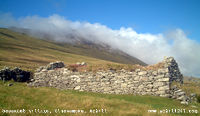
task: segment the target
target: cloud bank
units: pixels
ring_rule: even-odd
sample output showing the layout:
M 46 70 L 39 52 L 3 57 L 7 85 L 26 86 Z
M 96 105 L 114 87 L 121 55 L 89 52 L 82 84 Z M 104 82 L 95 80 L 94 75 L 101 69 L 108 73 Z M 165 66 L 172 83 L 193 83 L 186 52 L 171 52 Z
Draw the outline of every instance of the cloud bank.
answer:
M 122 27 L 118 30 L 114 30 L 104 25 L 97 23 L 92 24 L 88 22 L 70 21 L 61 16 L 55 14 L 46 18 L 38 16 L 31 16 L 23 17 L 16 19 L 10 14 L 0 14 L 0 27 L 8 27 L 13 26 L 21 28 L 32 29 L 33 31 L 29 34 L 42 38 L 47 37 L 53 40 L 61 42 L 71 42 L 82 39 L 97 43 L 103 43 L 108 45 L 115 49 L 119 49 L 127 53 L 132 56 L 136 57 L 149 64 L 153 64 L 158 62 L 162 60 L 166 56 L 173 56 L 177 61 L 183 74 L 190 76 L 200 76 L 200 44 L 197 42 L 188 38 L 184 31 L 180 29 L 176 29 L 163 33 L 154 34 L 148 33 L 139 33 L 134 30 L 135 29 Z

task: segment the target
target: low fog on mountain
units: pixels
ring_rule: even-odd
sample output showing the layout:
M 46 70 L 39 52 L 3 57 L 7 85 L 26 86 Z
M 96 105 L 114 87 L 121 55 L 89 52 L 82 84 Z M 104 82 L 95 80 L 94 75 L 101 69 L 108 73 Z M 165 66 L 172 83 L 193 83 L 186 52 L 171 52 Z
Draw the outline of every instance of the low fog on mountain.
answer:
M 65 42 L 72 43 L 78 41 L 86 41 L 93 42 L 96 44 L 105 44 L 109 45 L 112 49 L 119 49 L 126 53 L 139 59 L 149 64 L 153 64 L 162 60 L 166 56 L 172 56 L 176 59 L 180 66 L 181 70 L 185 75 L 192 76 L 200 76 L 200 71 L 199 73 L 200 65 L 200 44 L 189 38 L 187 36 L 183 30 L 179 29 L 168 30 L 165 32 L 156 34 L 146 33 L 137 33 L 133 28 L 129 27 L 122 27 L 118 30 L 114 30 L 102 24 L 96 23 L 73 21 L 68 20 L 64 17 L 57 15 L 56 14 L 48 17 L 31 16 L 23 17 L 16 19 L 10 14 L 0 14 L 0 26 L 7 27 L 14 27 L 32 30 L 28 34 L 35 37 L 52 39 L 58 42 Z

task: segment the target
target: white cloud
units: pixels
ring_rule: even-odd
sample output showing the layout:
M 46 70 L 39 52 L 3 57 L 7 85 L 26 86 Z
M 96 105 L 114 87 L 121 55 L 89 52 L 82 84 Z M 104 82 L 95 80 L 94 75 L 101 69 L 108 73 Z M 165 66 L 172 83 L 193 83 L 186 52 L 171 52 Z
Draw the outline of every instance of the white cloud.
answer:
M 164 56 L 173 56 L 178 62 L 183 73 L 187 75 L 191 75 L 200 76 L 200 44 L 195 41 L 188 38 L 184 32 L 180 29 L 171 30 L 170 32 L 166 33 L 153 34 L 149 33 L 137 33 L 134 29 L 122 27 L 118 30 L 114 30 L 104 25 L 97 23 L 92 24 L 88 22 L 81 22 L 77 21 L 75 22 L 68 20 L 58 15 L 53 15 L 46 18 L 41 17 L 37 16 L 30 16 L 18 19 L 14 19 L 10 14 L 4 15 L 6 14 L 0 14 L 0 26 L 14 26 L 22 28 L 26 28 L 36 30 L 31 33 L 33 36 L 37 36 L 43 38 L 48 36 L 52 39 L 57 41 L 72 42 L 76 39 L 83 39 L 91 41 L 98 43 L 105 43 L 116 49 L 116 48 L 121 50 L 127 53 L 140 59 L 149 64 L 153 64 L 158 62 L 162 60 Z M 70 39 L 72 35 L 74 39 Z M 37 33 L 41 31 L 43 33 Z

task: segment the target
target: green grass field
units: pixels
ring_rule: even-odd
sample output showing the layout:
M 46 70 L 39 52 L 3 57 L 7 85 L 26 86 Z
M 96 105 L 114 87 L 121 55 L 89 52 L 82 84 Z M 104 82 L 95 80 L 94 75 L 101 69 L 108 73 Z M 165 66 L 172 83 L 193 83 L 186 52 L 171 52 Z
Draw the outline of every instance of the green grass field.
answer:
M 37 88 L 29 87 L 24 83 L 19 83 L 11 81 L 4 83 L 0 80 L 0 109 L 14 110 L 15 109 L 25 109 L 28 113 L 22 115 L 32 115 L 32 116 L 39 115 L 46 115 L 48 114 L 30 113 L 29 114 L 28 110 L 37 109 L 44 110 L 48 110 L 52 112 L 47 115 L 72 115 L 72 113 L 55 113 L 55 109 L 76 110 L 83 110 L 85 111 L 84 115 L 95 115 L 92 113 L 90 113 L 90 109 L 106 109 L 106 113 L 97 113 L 97 115 L 118 116 L 126 116 L 141 115 L 145 116 L 152 115 L 183 115 L 188 116 L 188 113 L 167 113 L 169 114 L 161 113 L 149 113 L 148 110 L 155 110 L 159 111 L 169 109 L 167 110 L 174 109 L 184 109 L 188 112 L 190 110 L 196 110 L 200 111 L 200 104 L 194 103 L 187 106 L 181 105 L 178 101 L 167 98 L 164 98 L 152 96 L 145 96 L 123 95 L 115 95 L 105 94 L 86 92 L 80 92 L 72 90 L 60 90 L 53 88 L 41 87 Z M 8 83 L 13 83 L 13 86 L 8 86 L 7 87 Z M 1 115 L 8 115 L 1 111 Z M 190 107 L 194 104 L 197 108 Z M 75 115 L 83 115 L 82 113 L 78 113 Z M 197 115 L 199 114 L 193 113 L 189 115 Z M 11 114 L 14 115 L 21 115 L 23 114 Z

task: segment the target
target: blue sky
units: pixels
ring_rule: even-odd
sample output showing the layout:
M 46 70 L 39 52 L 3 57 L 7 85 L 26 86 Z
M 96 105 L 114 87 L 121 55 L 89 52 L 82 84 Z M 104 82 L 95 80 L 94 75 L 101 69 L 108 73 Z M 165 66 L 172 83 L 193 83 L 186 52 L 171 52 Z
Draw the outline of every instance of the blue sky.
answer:
M 107 26 L 113 29 L 118 29 L 121 27 L 131 27 L 139 33 L 150 33 L 154 34 L 164 32 L 176 28 L 181 28 L 187 35 L 190 39 L 194 39 L 200 42 L 199 28 L 200 26 L 200 0 L 0 0 L 0 12 L 5 13 L 10 13 L 16 18 L 28 16 L 37 15 L 43 17 L 47 17 L 51 15 L 56 14 L 66 17 L 68 20 L 77 21 L 86 21 L 92 23 L 99 23 Z

